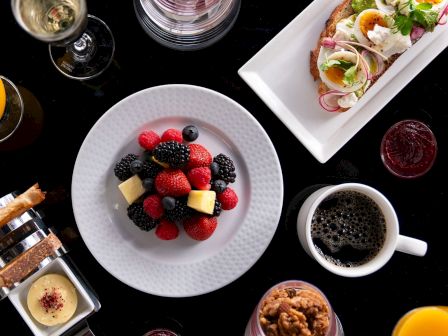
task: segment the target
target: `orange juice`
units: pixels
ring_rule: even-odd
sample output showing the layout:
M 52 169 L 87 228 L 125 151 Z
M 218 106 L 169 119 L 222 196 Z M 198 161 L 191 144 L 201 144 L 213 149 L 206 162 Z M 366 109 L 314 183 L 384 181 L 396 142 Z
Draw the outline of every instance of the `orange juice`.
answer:
M 448 307 L 434 306 L 428 306 L 414 309 L 403 316 L 395 327 L 392 336 L 448 336 Z

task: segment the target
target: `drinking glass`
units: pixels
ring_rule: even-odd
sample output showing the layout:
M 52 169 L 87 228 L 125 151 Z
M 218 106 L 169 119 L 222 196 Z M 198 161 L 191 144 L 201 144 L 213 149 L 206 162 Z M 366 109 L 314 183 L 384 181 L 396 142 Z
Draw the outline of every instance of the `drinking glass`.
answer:
M 173 49 L 182 50 L 196 50 L 204 48 L 213 44 L 223 37 L 231 28 L 234 24 L 238 15 L 241 4 L 241 0 L 134 0 L 134 6 L 137 17 L 143 29 L 156 41 L 163 45 Z
M 398 177 L 408 179 L 419 177 L 427 173 L 432 167 L 435 161 L 437 153 L 437 141 L 431 129 L 424 123 L 418 120 L 411 119 L 407 119 L 396 123 L 389 128 L 382 140 L 380 154 L 385 167 L 393 174 Z
M 285 291 L 293 290 L 294 293 L 302 291 L 312 292 L 314 297 L 320 297 L 321 302 L 327 307 L 328 321 L 327 329 L 324 336 L 344 336 L 343 327 L 325 295 L 315 286 L 305 281 L 297 280 L 288 280 L 279 283 L 270 288 L 263 296 L 255 308 L 250 318 L 245 331 L 244 336 L 267 336 L 263 329 L 260 320 L 260 314 L 262 311 L 265 304 L 269 302 L 275 306 L 278 302 L 280 304 L 277 309 L 281 310 L 291 308 L 288 303 L 289 298 L 284 298 L 284 303 L 280 302 L 280 301 L 283 296 L 275 293 L 281 290 L 287 290 Z M 273 299 L 272 294 L 277 298 L 278 299 Z M 282 307 L 285 303 L 287 307 Z M 323 321 L 321 325 L 326 325 Z M 323 316 L 326 313 L 321 312 Z M 302 302 L 299 299 L 298 302 Z
M 444 336 L 448 335 L 448 307 L 444 306 L 426 306 L 422 307 L 418 307 L 408 312 L 403 316 L 400 319 L 394 328 L 391 336 L 420 336 L 424 335 L 431 336 Z
M 12 10 L 17 21 L 22 28 L 36 39 L 49 43 L 50 58 L 58 70 L 63 74 L 72 79 L 85 80 L 93 78 L 101 74 L 110 64 L 113 58 L 115 45 L 113 36 L 108 26 L 100 19 L 87 13 L 87 7 L 86 0 L 11 0 Z
M 0 75 L 0 122 L 0 143 L 1 143 L 11 137 L 17 129 L 21 123 L 24 111 L 24 106 L 22 97 L 19 91 L 15 85 L 8 79 Z
M 33 93 L 26 88 L 20 85 L 16 85 L 9 79 L 0 75 L 0 151 L 7 151 L 16 150 L 27 146 L 33 143 L 40 135 L 43 128 L 44 112 L 40 103 Z

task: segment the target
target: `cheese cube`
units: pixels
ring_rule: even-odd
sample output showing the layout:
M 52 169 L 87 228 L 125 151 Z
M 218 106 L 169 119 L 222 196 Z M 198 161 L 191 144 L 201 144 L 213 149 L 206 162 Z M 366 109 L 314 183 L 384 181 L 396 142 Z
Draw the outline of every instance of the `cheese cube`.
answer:
M 214 210 L 216 195 L 215 191 L 205 190 L 191 190 L 188 196 L 187 205 L 188 206 L 200 212 L 212 215 Z
M 121 192 L 128 203 L 129 204 L 131 204 L 139 198 L 140 196 L 144 194 L 146 190 L 142 187 L 142 182 L 138 175 L 135 175 L 118 185 L 118 187 Z

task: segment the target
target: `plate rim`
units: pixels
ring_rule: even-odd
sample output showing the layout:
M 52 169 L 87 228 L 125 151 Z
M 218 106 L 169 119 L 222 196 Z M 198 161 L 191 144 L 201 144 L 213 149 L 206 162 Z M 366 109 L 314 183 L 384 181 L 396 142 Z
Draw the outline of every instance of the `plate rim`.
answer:
M 264 128 L 250 112 L 235 100 L 215 90 L 200 86 L 188 84 L 165 84 L 151 87 L 137 91 L 125 97 L 110 107 L 93 125 L 84 139 L 76 158 L 72 175 L 72 186 L 71 190 L 72 204 L 72 208 L 76 224 L 80 232 L 82 238 L 89 251 L 97 262 L 111 275 L 120 281 L 129 286 L 140 291 L 150 294 L 163 297 L 173 297 L 177 298 L 197 296 L 212 292 L 220 289 L 239 279 L 243 275 L 250 270 L 253 266 L 262 256 L 269 246 L 277 231 L 283 209 L 284 189 L 284 183 L 282 170 L 278 154 L 272 141 Z M 128 100 L 133 99 L 138 95 L 150 94 L 162 89 L 190 89 L 197 90 L 209 95 L 213 95 L 218 99 L 222 99 L 233 105 L 239 112 L 243 113 L 266 141 L 275 157 L 274 161 L 278 178 L 279 194 L 277 198 L 278 201 L 275 206 L 276 210 L 275 217 L 277 222 L 272 227 L 272 233 L 267 242 L 258 255 L 254 256 L 250 263 L 243 268 L 237 274 L 222 282 L 217 286 L 193 293 L 185 294 L 175 294 L 146 289 L 139 286 L 134 282 L 122 277 L 113 270 L 109 269 L 102 260 L 95 255 L 92 246 L 84 237 L 82 232 L 83 230 L 78 223 L 79 217 L 75 208 L 75 197 L 76 189 L 75 185 L 76 179 L 75 175 L 80 163 L 80 155 L 88 146 L 96 130 L 106 118 Z M 231 242 L 233 238 L 224 245 L 225 246 Z M 167 114 L 168 118 L 173 115 Z

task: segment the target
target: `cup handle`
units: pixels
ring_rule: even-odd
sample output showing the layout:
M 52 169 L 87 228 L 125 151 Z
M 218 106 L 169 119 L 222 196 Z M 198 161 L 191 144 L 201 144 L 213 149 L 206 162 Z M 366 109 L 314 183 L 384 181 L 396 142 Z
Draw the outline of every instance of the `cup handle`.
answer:
M 426 254 L 427 250 L 427 243 L 421 240 L 401 235 L 398 235 L 397 244 L 396 250 L 405 253 L 417 256 L 423 256 Z

